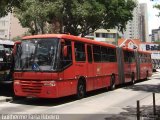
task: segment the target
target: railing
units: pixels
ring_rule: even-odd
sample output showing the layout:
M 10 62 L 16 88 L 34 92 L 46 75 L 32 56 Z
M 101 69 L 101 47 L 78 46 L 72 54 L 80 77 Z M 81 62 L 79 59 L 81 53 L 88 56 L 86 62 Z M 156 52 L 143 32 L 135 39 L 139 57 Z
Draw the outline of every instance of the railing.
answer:
M 159 120 L 160 118 L 160 113 L 159 115 L 160 110 L 158 113 L 156 103 L 157 102 L 160 100 L 160 98 L 159 96 L 156 100 L 155 93 L 150 94 L 152 95 L 148 95 L 144 97 L 141 99 L 137 100 L 137 105 L 136 114 L 137 120 Z M 146 99 L 147 98 L 149 97 L 153 99 L 152 100 L 149 104 L 146 105 L 148 105 L 150 109 L 149 110 L 145 107 L 142 106 L 142 108 L 140 103 L 144 103 L 142 101 Z

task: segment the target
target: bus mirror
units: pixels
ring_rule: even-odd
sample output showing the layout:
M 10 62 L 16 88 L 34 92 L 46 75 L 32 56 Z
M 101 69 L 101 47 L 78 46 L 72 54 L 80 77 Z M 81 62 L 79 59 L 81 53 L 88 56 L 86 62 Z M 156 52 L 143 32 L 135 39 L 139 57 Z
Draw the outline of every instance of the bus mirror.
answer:
M 61 44 L 64 45 L 65 45 L 65 40 L 63 39 L 61 39 Z
M 18 46 L 22 43 L 18 41 L 19 42 L 15 42 L 13 49 L 13 55 L 15 55 L 17 51 Z
M 63 55 L 65 58 L 68 54 L 68 47 L 67 46 L 63 46 L 63 50 L 62 53 L 63 51 Z
M 17 48 L 17 45 L 14 45 L 13 50 L 13 55 L 15 55 L 17 50 L 16 46 Z

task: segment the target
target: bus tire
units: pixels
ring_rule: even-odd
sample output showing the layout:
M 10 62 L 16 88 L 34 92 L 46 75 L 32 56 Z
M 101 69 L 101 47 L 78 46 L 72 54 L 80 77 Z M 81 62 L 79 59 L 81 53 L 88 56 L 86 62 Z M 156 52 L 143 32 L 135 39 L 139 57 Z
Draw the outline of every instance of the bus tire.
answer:
M 110 89 L 113 90 L 115 89 L 115 75 L 112 74 L 111 76 L 110 85 Z
M 135 75 L 136 74 L 132 73 L 131 78 L 131 83 L 134 84 L 135 84 Z
M 86 93 L 86 89 L 85 80 L 81 79 L 78 81 L 77 90 L 77 99 L 81 99 L 85 97 Z
M 14 95 L 12 98 L 14 102 L 16 100 L 21 100 L 26 98 L 27 97 L 19 96 Z
M 144 79 L 148 80 L 148 79 L 149 74 L 147 70 L 146 74 L 146 78 Z

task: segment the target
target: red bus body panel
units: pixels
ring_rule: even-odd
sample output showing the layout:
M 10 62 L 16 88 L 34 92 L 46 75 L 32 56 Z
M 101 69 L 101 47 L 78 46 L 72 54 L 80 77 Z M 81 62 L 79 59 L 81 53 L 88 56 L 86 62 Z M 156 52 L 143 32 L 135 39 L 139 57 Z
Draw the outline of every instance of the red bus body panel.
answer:
M 74 48 L 72 48 L 72 50 L 73 62 L 71 66 L 64 70 L 59 72 L 46 72 L 36 71 L 26 72 L 22 71 L 18 72 L 14 71 L 14 89 L 15 95 L 20 96 L 30 97 L 49 98 L 57 98 L 65 96 L 73 95 L 77 93 L 77 86 L 79 78 L 83 77 L 85 79 L 86 83 L 86 91 L 89 91 L 98 89 L 111 86 L 110 85 L 111 77 L 111 75 L 115 75 L 115 83 L 116 85 L 123 84 L 123 82 L 120 82 L 118 67 L 118 62 L 94 62 L 90 63 L 86 60 L 85 62 L 76 62 L 74 56 L 75 58 Z M 83 38 L 78 37 L 69 35 L 57 34 L 50 34 L 46 35 L 41 35 L 29 36 L 22 38 L 25 40 L 35 38 L 55 38 L 70 39 L 72 42 L 73 47 L 73 42 L 76 41 L 82 42 L 88 45 L 97 45 L 105 47 L 109 47 L 112 48 L 116 50 L 116 46 Z M 124 64 L 124 83 L 132 81 L 131 80 L 131 75 L 134 71 L 135 75 L 136 79 L 138 79 L 136 66 L 137 66 L 135 61 L 134 63 L 130 64 Z M 148 71 L 150 77 L 152 73 L 151 71 L 152 70 L 151 64 L 141 64 L 140 67 L 140 78 L 142 78 L 146 77 L 146 73 L 145 75 L 144 72 Z M 127 50 L 132 51 L 134 50 L 126 49 L 125 48 L 122 50 Z M 120 59 L 124 60 L 123 59 L 122 55 L 121 58 L 117 58 L 117 60 Z M 151 70 L 148 70 L 150 67 L 151 69 Z M 85 50 L 86 52 L 86 47 Z

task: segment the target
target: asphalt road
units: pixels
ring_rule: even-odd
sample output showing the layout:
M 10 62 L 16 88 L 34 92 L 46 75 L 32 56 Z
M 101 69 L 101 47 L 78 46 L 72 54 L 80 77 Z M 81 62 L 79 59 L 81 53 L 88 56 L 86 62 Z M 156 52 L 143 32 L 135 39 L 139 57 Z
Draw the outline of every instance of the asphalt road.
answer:
M 104 89 L 88 93 L 87 97 L 83 99 L 79 100 L 75 100 L 74 96 L 66 97 L 58 99 L 44 99 L 30 98 L 18 100 L 12 100 L 14 101 L 0 103 L 0 119 L 5 118 L 6 113 L 7 114 L 12 115 L 11 118 L 12 116 L 18 114 L 25 115 L 27 114 L 31 119 L 31 117 L 35 119 L 41 118 L 41 119 L 45 116 L 38 116 L 41 115 L 48 115 L 48 118 L 63 120 L 136 120 L 136 105 L 137 100 L 140 100 L 141 114 L 141 116 L 145 117 L 147 113 L 147 115 L 152 115 L 152 110 L 153 112 L 152 106 L 153 102 L 151 101 L 153 100 L 152 93 L 154 92 L 156 96 L 156 106 L 157 104 L 156 110 L 160 113 L 159 109 L 160 101 L 160 72 L 155 72 L 152 77 L 147 80 L 139 82 L 134 85 L 130 85 L 120 86 L 116 89 L 113 91 L 107 91 Z M 7 96 L 12 96 L 13 92 L 11 92 L 8 90 L 3 90 L 5 91 L 9 91 L 2 94 L 2 92 L 0 95 Z M 31 116 L 31 115 L 35 115 L 36 116 Z

